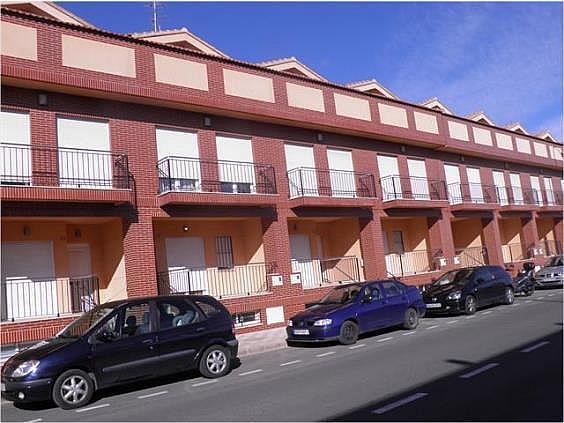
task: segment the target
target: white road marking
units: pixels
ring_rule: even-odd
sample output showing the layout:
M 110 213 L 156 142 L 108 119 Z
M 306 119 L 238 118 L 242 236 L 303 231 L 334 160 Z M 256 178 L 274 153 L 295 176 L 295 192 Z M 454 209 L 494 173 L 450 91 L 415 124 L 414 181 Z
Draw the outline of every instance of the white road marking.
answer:
M 536 344 L 522 350 L 519 352 L 526 353 L 527 353 L 535 350 L 547 344 L 549 344 L 549 341 L 543 341 L 541 342 Z
M 546 296 L 550 297 L 554 296 L 554 294 L 549 294 Z
M 249 371 L 242 373 L 239 374 L 239 376 L 244 376 L 253 374 L 258 373 L 264 371 L 261 369 L 257 369 L 255 370 Z
M 539 297 L 535 298 L 540 300 L 546 298 L 543 296 Z
M 407 332 L 402 334 L 403 336 L 407 336 L 412 335 L 416 333 L 416 331 L 409 331 L 411 332 Z
M 25 423 L 36 423 L 42 421 L 42 418 L 37 418 L 39 419 L 36 419 L 24 422 Z
M 386 405 L 380 408 L 371 411 L 374 414 L 382 414 L 401 406 L 407 404 L 424 397 L 428 395 L 428 393 L 424 393 L 420 392 Z
M 481 314 L 486 315 L 492 313 L 492 311 L 486 311 Z
M 378 343 L 387 341 L 393 339 L 393 337 L 387 337 L 382 339 L 381 339 L 377 341 Z
M 533 301 L 531 300 L 526 300 L 525 303 L 530 303 Z
M 484 372 L 499 365 L 498 363 L 490 363 L 488 364 L 483 366 L 468 373 L 461 375 L 460 378 L 467 379 Z
M 466 319 L 471 319 L 475 317 L 474 315 L 469 315 L 471 316 L 466 316 Z
M 439 327 L 439 325 L 432 325 L 434 326 L 427 327 L 426 330 L 429 330 Z
M 354 349 L 360 348 L 366 346 L 366 344 L 360 344 L 358 345 L 357 345 L 349 347 L 349 349 L 353 350 Z
M 205 381 L 193 384 L 192 387 L 196 387 L 205 385 L 215 383 L 218 381 L 216 380 L 207 380 L 209 381 Z
M 520 304 L 516 302 L 512 305 L 515 306 L 519 306 Z
M 448 324 L 453 324 L 459 321 L 457 320 L 452 320 L 445 323 Z
M 299 363 L 302 361 L 300 360 L 295 360 L 293 361 L 292 361 L 280 364 L 280 368 L 281 367 L 294 364 Z
M 96 409 L 102 408 L 110 406 L 110 404 L 106 403 L 104 404 L 102 404 L 95 406 L 79 409 L 76 410 L 77 413 L 85 412 L 86 411 L 90 411 Z
M 166 389 L 165 391 L 161 391 L 149 394 L 143 395 L 136 397 L 139 399 L 143 399 L 152 397 L 162 395 L 168 393 L 168 392 Z
M 316 357 L 323 357 L 335 354 L 335 352 L 333 351 L 329 352 L 328 352 L 316 355 Z

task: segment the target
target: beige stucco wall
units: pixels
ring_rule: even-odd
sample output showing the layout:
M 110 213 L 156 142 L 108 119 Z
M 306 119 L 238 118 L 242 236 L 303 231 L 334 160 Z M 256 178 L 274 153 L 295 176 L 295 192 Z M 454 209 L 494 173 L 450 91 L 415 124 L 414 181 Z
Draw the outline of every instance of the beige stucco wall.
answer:
M 208 91 L 208 79 L 207 68 L 205 64 L 191 61 L 158 54 L 154 54 L 155 74 L 155 80 L 158 82 L 195 89 Z
M 427 219 L 424 217 L 415 217 L 407 219 L 382 219 L 382 231 L 387 233 L 387 238 L 390 243 L 392 242 L 392 231 L 401 231 L 403 239 L 405 252 L 428 250 L 430 244 L 428 236 L 428 232 Z
M 304 109 L 325 112 L 323 94 L 322 90 L 295 84 L 287 82 L 286 85 L 287 97 L 289 106 Z
M 336 114 L 342 116 L 349 117 L 362 120 L 371 121 L 371 116 L 369 104 L 367 100 L 349 96 L 340 94 L 338 93 L 334 93 L 334 99 L 336 111 Z
M 500 227 L 500 232 L 501 242 L 503 245 L 514 244 L 519 244 L 521 241 L 521 230 L 522 226 L 520 218 L 510 218 L 508 219 L 501 219 L 499 227 Z
M 2 21 L 0 26 L 1 38 L 0 49 L 2 55 L 14 57 L 31 60 L 37 60 L 37 29 Z
M 466 125 L 461 123 L 452 121 L 448 121 L 448 123 L 449 133 L 451 138 L 463 141 L 469 141 L 468 129 Z
M 394 106 L 378 103 L 378 109 L 381 123 L 395 126 L 399 127 L 408 128 L 407 113 L 405 109 L 400 107 Z
M 554 227 L 554 219 L 548 218 L 537 218 L 536 222 L 537 224 L 537 228 L 539 240 L 555 240 Z
M 456 249 L 463 248 L 479 247 L 483 245 L 482 234 L 483 225 L 482 224 L 481 219 L 462 219 L 452 222 L 452 229 L 454 245 Z
M 73 36 L 62 35 L 62 57 L 63 65 L 71 67 L 135 78 L 136 77 L 135 58 L 135 49 L 102 42 L 95 41 Z
M 533 142 L 534 151 L 535 155 L 542 157 L 548 157 L 547 146 L 546 144 L 538 142 Z
M 224 90 L 227 95 L 229 95 L 257 100 L 274 103 L 275 101 L 274 96 L 273 83 L 272 79 L 251 74 L 227 69 L 223 69 Z
M 416 129 L 420 131 L 436 134 L 439 133 L 437 120 L 435 116 L 425 113 L 423 113 L 416 111 L 414 113 Z
M 475 143 L 479 144 L 492 146 L 493 145 L 492 141 L 491 132 L 488 130 L 482 128 L 474 127 L 473 126 L 473 131 Z
M 513 144 L 510 136 L 506 134 L 498 133 L 496 132 L 495 134 L 497 146 L 499 148 L 509 150 L 513 150 Z
M 529 140 L 517 137 L 516 140 L 516 148 L 518 152 L 526 153 L 527 154 L 531 154 L 531 148 Z

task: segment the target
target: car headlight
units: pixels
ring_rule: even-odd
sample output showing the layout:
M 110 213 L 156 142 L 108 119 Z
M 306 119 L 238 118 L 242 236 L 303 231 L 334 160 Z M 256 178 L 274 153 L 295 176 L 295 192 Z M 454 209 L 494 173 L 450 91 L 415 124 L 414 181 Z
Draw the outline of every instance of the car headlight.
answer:
M 448 300 L 457 300 L 461 298 L 461 291 L 454 291 L 456 292 L 451 292 L 447 297 Z
M 327 326 L 331 324 L 332 323 L 332 319 L 319 319 L 321 320 L 316 320 L 313 325 L 316 326 Z
M 17 378 L 26 376 L 36 371 L 37 367 L 38 367 L 40 362 L 36 360 L 28 360 L 30 361 L 26 361 L 21 364 L 13 371 L 12 376 L 13 377 Z
M 292 327 L 293 325 L 293 324 L 292 320 L 288 320 L 287 325 L 287 326 Z

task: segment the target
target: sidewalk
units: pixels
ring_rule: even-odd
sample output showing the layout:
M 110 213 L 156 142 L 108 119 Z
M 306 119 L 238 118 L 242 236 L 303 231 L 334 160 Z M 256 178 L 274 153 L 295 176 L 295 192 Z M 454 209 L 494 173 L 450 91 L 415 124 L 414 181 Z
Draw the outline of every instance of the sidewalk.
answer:
M 239 341 L 239 356 L 244 356 L 262 352 L 270 351 L 288 347 L 287 346 L 286 341 L 286 331 L 284 326 L 280 328 L 270 329 L 238 335 L 236 336 Z

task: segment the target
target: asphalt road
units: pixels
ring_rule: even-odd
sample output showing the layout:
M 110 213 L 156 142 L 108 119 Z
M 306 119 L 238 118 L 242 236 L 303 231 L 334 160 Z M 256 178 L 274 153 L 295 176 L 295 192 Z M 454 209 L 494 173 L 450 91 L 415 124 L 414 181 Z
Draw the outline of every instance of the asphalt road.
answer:
M 477 315 L 425 318 L 415 331 L 387 330 L 364 337 L 354 346 L 329 345 L 317 347 L 291 348 L 241 358 L 241 364 L 227 376 L 218 380 L 207 380 L 194 373 L 104 391 L 97 394 L 93 403 L 79 410 L 65 411 L 48 404 L 16 408 L 12 403 L 2 402 L 2 421 L 333 421 L 369 420 L 402 421 L 563 421 L 562 289 L 537 291 L 531 298 L 517 298 L 515 305 L 493 307 L 479 311 Z

